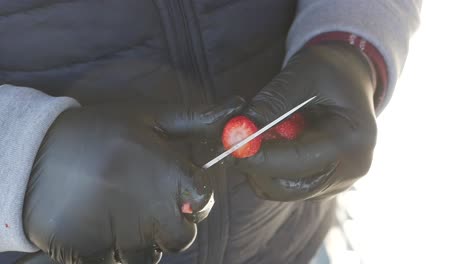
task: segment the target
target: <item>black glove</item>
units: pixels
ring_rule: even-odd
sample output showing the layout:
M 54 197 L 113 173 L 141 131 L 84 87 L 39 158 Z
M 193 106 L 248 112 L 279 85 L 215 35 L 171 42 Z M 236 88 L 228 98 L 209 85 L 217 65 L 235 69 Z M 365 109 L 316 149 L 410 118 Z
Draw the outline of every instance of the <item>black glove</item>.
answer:
M 347 189 L 360 177 L 366 174 L 371 164 L 377 133 L 373 98 L 375 86 L 369 63 L 359 50 L 345 44 L 331 43 L 327 45 L 310 46 L 306 47 L 294 56 L 278 76 L 255 96 L 245 114 L 262 126 L 311 97 L 317 97 L 303 109 L 308 125 L 302 135 L 297 140 L 277 142 L 264 142 L 260 152 L 253 157 L 239 161 L 238 167 L 247 174 L 250 184 L 259 196 L 266 199 L 282 201 L 289 201 L 313 198 L 323 198 Z
M 196 224 L 208 215 L 213 203 L 213 192 L 204 180 L 210 171 L 202 171 L 188 160 L 185 144 L 178 144 L 182 137 L 210 131 L 214 135 L 218 136 L 227 118 L 241 111 L 244 102 L 237 98 L 224 105 L 217 107 L 203 106 L 198 109 L 183 109 L 168 104 L 162 107 L 142 106 L 89 106 L 68 110 L 60 115 L 49 130 L 39 150 L 27 189 L 23 216 L 25 232 L 28 238 L 38 247 L 60 263 L 126 263 L 130 264 L 157 263 L 163 251 L 178 252 L 190 246 L 196 235 Z M 22 259 L 20 263 L 54 263 L 40 253 Z M 182 214 L 181 205 L 189 202 L 194 214 Z M 155 125 L 157 132 L 166 131 L 169 135 L 168 139 L 154 131 Z

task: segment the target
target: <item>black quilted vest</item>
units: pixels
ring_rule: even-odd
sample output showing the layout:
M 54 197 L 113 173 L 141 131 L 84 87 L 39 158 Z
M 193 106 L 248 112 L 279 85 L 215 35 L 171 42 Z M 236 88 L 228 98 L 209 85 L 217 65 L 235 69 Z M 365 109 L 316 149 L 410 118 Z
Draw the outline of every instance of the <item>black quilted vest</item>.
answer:
M 240 95 L 248 99 L 272 79 L 281 67 L 285 52 L 285 42 L 289 27 L 294 19 L 296 0 L 33 0 L 0 1 L 0 82 L 35 88 L 54 96 L 70 96 L 76 98 L 82 105 L 118 101 L 177 102 L 192 104 L 215 102 L 232 95 Z M 198 263 L 202 264 L 237 263 L 307 263 L 316 250 L 328 227 L 331 203 L 306 201 L 287 203 L 265 201 L 255 197 L 244 177 L 233 171 L 225 171 L 213 180 L 217 202 L 210 217 L 200 225 L 198 239 L 188 252 L 163 258 L 163 263 Z

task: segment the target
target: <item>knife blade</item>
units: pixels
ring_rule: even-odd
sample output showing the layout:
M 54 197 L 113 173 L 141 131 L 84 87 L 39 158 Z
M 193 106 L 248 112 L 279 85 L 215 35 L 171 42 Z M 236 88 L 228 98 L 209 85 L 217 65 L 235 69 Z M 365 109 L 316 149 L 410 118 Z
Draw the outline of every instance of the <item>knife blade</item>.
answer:
M 274 126 L 295 112 L 316 98 L 316 96 L 313 96 L 285 113 L 268 124 L 253 134 L 244 139 L 232 147 L 211 160 L 201 167 L 204 169 L 208 169 L 225 158 L 249 142 L 262 134 L 266 131 Z

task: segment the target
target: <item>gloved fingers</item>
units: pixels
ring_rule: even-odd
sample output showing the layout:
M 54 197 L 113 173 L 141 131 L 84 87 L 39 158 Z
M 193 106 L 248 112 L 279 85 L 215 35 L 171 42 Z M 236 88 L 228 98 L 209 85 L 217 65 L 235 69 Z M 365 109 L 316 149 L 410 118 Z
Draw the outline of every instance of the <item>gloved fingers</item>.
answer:
M 332 164 L 321 173 L 298 179 L 288 179 L 274 178 L 266 176 L 256 177 L 248 177 L 249 182 L 255 193 L 260 197 L 264 199 L 284 202 L 302 200 L 313 198 L 317 199 L 338 193 L 347 189 L 352 184 L 353 180 L 349 181 L 345 180 L 335 181 L 338 174 L 342 175 L 342 172 L 339 171 L 344 169 L 338 166 L 340 164 Z
M 376 127 L 374 123 L 352 121 L 344 115 L 335 113 L 327 113 L 316 119 L 308 119 L 308 126 L 299 138 L 291 141 L 271 142 L 262 145 L 261 151 L 252 157 L 245 159 L 239 161 L 239 166 L 250 173 L 251 176 L 262 175 L 267 175 L 270 177 L 286 179 L 298 179 L 312 175 L 321 175 L 326 172 L 327 168 L 333 164 L 342 163 L 348 166 L 358 174 L 358 170 L 367 166 L 368 154 L 371 153 L 375 145 L 376 131 Z M 350 175 L 355 174 L 351 170 Z
M 330 136 L 320 132 L 321 131 L 307 130 L 297 140 L 276 142 L 267 142 L 262 145 L 261 151 L 254 156 L 246 159 L 238 160 L 238 166 L 243 170 L 248 171 L 250 175 L 254 177 L 266 175 L 269 177 L 287 179 L 298 179 L 312 175 L 320 172 L 331 163 L 336 163 L 340 157 L 340 147 Z
M 29 254 L 28 254 L 18 260 L 17 260 L 15 264 L 60 264 L 60 263 L 53 260 L 45 253 L 41 251 L 33 253 Z
M 158 264 L 162 256 L 162 252 L 154 247 L 150 247 L 145 249 L 139 250 L 122 250 L 116 251 L 116 263 L 129 264 Z
M 289 201 L 317 197 L 324 193 L 335 193 L 348 187 L 358 178 L 366 174 L 371 164 L 373 149 L 375 145 L 376 130 L 375 123 L 362 120 L 357 121 L 353 119 L 353 121 L 344 114 L 336 111 L 310 113 L 307 117 L 309 124 L 299 138 L 291 141 L 265 142 L 260 152 L 256 155 L 247 159 L 239 160 L 237 165 L 239 169 L 247 174 L 250 183 L 257 195 L 266 199 L 282 201 Z
M 186 219 L 193 223 L 199 223 L 207 217 L 213 206 L 215 201 L 212 187 L 209 178 L 210 170 L 204 170 L 193 165 L 188 167 L 185 174 L 191 177 L 182 177 L 179 186 L 180 189 L 179 206 L 181 208 Z
M 280 73 L 269 83 L 250 101 L 245 114 L 254 120 L 258 125 L 263 126 L 267 124 L 293 108 L 314 96 L 319 95 L 314 87 L 318 85 L 313 76 L 316 75 L 317 69 L 311 68 L 313 60 L 304 54 L 304 50 L 294 55 Z M 318 96 L 305 107 L 312 106 L 323 102 Z
M 174 187 L 179 189 L 166 198 L 171 200 L 165 202 L 163 207 L 157 204 L 150 209 L 153 216 L 152 225 L 152 238 L 159 249 L 163 252 L 180 252 L 185 250 L 191 246 L 197 235 L 196 216 L 198 216 L 198 211 L 202 209 L 202 205 L 207 201 L 208 194 L 212 194 L 212 190 L 208 189 L 205 191 L 198 189 L 193 180 L 190 173 L 194 170 L 195 166 L 182 166 L 178 168 L 184 170 L 177 173 L 180 174 Z
M 179 252 L 188 248 L 193 242 L 197 234 L 197 227 L 191 216 L 197 216 L 198 212 L 202 207 L 201 205 L 205 203 L 212 191 L 211 189 L 201 190 L 198 189 L 190 173 L 195 169 L 195 166 L 186 162 L 180 161 L 182 166 L 175 168 L 176 172 L 171 172 L 177 177 L 172 177 L 166 183 L 173 188 L 167 195 L 166 199 L 163 203 L 159 202 L 154 203 L 145 210 L 151 215 L 150 221 L 152 233 L 150 236 L 154 243 L 163 252 Z M 184 203 L 189 203 L 192 212 L 183 213 L 184 210 L 189 211 L 184 205 Z M 169 177 L 172 173 L 168 171 Z M 165 182 L 158 182 L 161 184 L 165 184 Z M 145 219 L 143 223 L 147 223 Z
M 293 56 L 279 74 L 252 99 L 245 113 L 261 126 L 265 125 L 284 113 L 313 96 L 318 96 L 307 106 L 311 107 L 322 106 L 336 106 L 359 109 L 359 111 L 368 112 L 374 112 L 373 97 L 375 84 L 373 80 L 369 64 L 359 51 L 349 45 L 337 44 L 329 44 L 325 45 L 306 46 Z
M 209 104 L 186 107 L 179 105 L 156 105 L 152 112 L 154 113 L 151 117 L 155 130 L 162 133 L 166 133 L 170 136 L 176 136 L 219 137 L 223 127 L 229 118 L 241 112 L 245 106 L 245 102 L 241 97 L 235 96 L 220 104 Z
M 196 237 L 197 233 L 197 226 L 187 220 L 184 216 L 179 213 L 179 208 L 174 208 L 174 215 L 170 216 L 166 214 L 166 219 L 161 219 L 158 226 L 157 221 L 153 230 L 155 243 L 162 252 L 171 252 L 175 253 L 184 251 L 191 246 Z
M 251 101 L 244 112 L 245 115 L 252 119 L 255 123 L 261 127 L 271 122 L 282 115 L 313 96 L 313 93 L 307 93 L 301 94 L 288 92 L 290 82 L 287 77 L 283 79 L 284 75 L 275 79 L 266 87 L 259 92 Z M 307 106 L 310 106 L 315 104 L 317 100 L 313 99 Z
M 284 179 L 274 178 L 266 176 L 254 177 L 250 176 L 248 179 L 250 185 L 258 197 L 268 200 L 279 201 L 284 202 L 302 200 L 309 198 L 324 188 L 326 180 L 323 176 L 297 179 L 296 180 L 290 179 Z

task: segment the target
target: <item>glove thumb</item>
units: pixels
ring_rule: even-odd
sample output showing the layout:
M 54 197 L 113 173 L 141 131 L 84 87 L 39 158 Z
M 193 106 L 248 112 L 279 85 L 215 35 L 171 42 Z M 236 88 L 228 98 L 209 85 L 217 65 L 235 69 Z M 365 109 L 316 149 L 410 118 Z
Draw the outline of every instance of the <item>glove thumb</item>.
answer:
M 170 136 L 178 136 L 187 137 L 187 136 L 212 138 L 213 137 L 219 137 L 224 125 L 229 118 L 240 113 L 243 109 L 245 105 L 245 101 L 240 97 L 236 96 L 220 104 L 215 105 L 213 104 L 200 105 L 185 107 L 178 105 L 158 105 L 154 111 L 153 120 L 155 130 L 166 134 Z

